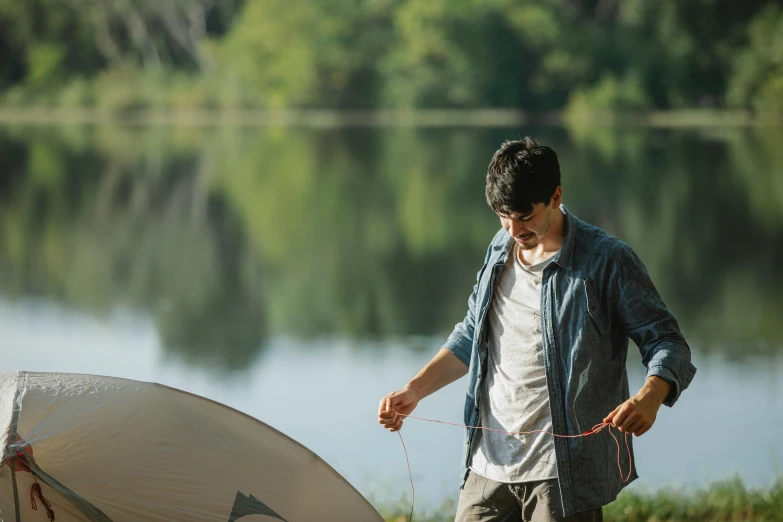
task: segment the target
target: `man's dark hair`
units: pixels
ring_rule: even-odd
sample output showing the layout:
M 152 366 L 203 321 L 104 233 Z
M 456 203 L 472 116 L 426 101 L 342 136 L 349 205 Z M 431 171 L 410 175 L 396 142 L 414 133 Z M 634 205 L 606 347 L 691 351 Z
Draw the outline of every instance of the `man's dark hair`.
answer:
M 534 204 L 549 202 L 555 190 L 560 184 L 560 168 L 556 153 L 550 147 L 541 145 L 529 136 L 523 139 L 504 142 L 494 155 L 489 165 L 486 180 L 486 198 L 489 205 L 496 213 L 507 215 L 513 213 L 525 214 L 531 212 Z

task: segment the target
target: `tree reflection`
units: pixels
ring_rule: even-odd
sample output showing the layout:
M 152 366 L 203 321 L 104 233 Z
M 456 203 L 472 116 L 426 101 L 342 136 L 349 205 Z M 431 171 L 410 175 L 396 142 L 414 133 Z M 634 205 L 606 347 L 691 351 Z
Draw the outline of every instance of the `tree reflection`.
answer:
M 783 158 L 781 129 L 682 130 L 638 128 L 438 129 L 303 129 L 76 127 L 3 128 L 0 138 L 0 292 L 7 298 L 36 295 L 100 316 L 127 305 L 152 316 L 167 352 L 191 363 L 229 371 L 245 368 L 258 356 L 270 335 L 307 337 L 335 335 L 356 339 L 444 335 L 464 314 L 467 299 L 488 241 L 499 225 L 483 199 L 484 171 L 491 155 L 503 140 L 531 133 L 555 147 L 562 161 L 565 203 L 581 217 L 624 239 L 641 254 L 668 304 L 679 317 L 687 335 L 710 341 L 704 345 L 744 349 L 751 343 L 779 348 L 783 333 L 778 317 L 783 313 L 783 277 L 777 267 L 783 266 Z
M 136 154 L 112 154 L 96 145 L 79 150 L 70 146 L 66 136 L 57 131 L 5 136 L 0 140 L 0 159 L 12 175 L 4 179 L 0 215 L 0 291 L 7 296 L 40 296 L 103 317 L 118 307 L 130 307 L 152 315 L 167 351 L 193 362 L 228 370 L 244 368 L 259 353 L 266 335 L 266 319 L 262 295 L 263 279 L 258 261 L 249 251 L 241 225 L 221 201 L 221 196 L 205 189 L 201 170 L 203 158 L 194 153 L 159 155 L 143 146 L 135 149 Z M 140 143 L 128 139 L 126 146 L 131 150 Z
M 780 290 L 783 286 L 783 276 L 776 267 L 783 266 L 783 198 L 775 196 L 783 193 L 783 151 L 769 145 L 783 141 L 783 129 L 665 130 L 604 128 L 582 134 L 575 133 L 571 147 L 564 143 L 567 164 L 580 167 L 572 177 L 576 183 L 569 196 L 575 196 L 587 219 L 602 225 L 631 244 L 645 261 L 664 297 L 677 314 L 686 330 L 707 340 L 734 343 L 779 343 L 783 337 L 783 328 L 777 319 L 783 312 Z

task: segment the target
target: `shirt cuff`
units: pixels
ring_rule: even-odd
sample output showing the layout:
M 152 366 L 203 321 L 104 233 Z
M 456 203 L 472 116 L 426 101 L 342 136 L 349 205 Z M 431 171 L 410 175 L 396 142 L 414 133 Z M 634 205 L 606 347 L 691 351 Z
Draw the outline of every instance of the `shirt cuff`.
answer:
M 463 362 L 466 366 L 470 366 L 470 358 L 472 346 L 472 343 L 466 340 L 466 338 L 457 332 L 453 332 L 448 338 L 444 346 L 444 347 L 450 351 Z
M 671 386 L 669 394 L 663 404 L 670 407 L 678 400 L 680 395 L 688 386 L 695 375 L 696 369 L 689 361 L 681 359 L 675 359 L 662 357 L 660 362 L 654 361 L 648 366 L 647 377 L 653 376 L 657 376 L 669 382 Z

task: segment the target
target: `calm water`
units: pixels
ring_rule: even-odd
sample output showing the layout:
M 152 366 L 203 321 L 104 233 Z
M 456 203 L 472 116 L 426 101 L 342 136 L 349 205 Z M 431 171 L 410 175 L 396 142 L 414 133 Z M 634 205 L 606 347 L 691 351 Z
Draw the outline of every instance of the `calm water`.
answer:
M 434 354 L 454 323 L 463 317 L 468 296 L 488 242 L 499 224 L 483 202 L 483 177 L 489 158 L 503 140 L 531 133 L 555 147 L 562 161 L 564 201 L 575 214 L 624 239 L 639 252 L 692 346 L 698 376 L 674 409 L 662 408 L 653 431 L 636 441 L 640 480 L 632 487 L 699 486 L 738 475 L 748 485 L 765 486 L 783 474 L 783 235 L 783 129 L 657 130 L 634 128 L 581 131 L 552 128 L 490 129 L 199 129 L 194 128 L 0 127 L 0 343 L 4 371 L 27 370 L 93 373 L 160 382 L 220 401 L 257 417 L 310 447 L 377 503 L 410 494 L 400 439 L 376 426 L 375 415 L 379 397 L 405 383 Z M 455 498 L 462 433 L 456 428 L 409 421 L 404 430 L 420 504 L 434 506 Z M 417 411 L 424 416 L 460 423 L 464 380 L 425 400 Z M 640 387 L 645 375 L 637 353 L 628 364 L 632 389 Z

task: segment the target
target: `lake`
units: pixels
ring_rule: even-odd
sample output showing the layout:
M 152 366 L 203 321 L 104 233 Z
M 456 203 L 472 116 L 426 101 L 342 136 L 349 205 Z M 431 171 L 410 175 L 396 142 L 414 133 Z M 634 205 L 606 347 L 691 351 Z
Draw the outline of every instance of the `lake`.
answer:
M 766 486 L 783 475 L 783 210 L 783 129 L 775 127 L 695 128 L 596 127 L 450 128 L 290 128 L 69 125 L 0 126 L 0 343 L 4 357 L 2 371 L 22 370 L 91 373 L 164 383 L 230 405 L 273 426 L 315 451 L 376 504 L 409 497 L 410 485 L 400 440 L 376 425 L 379 398 L 403 385 L 434 355 L 464 311 L 488 242 L 500 225 L 482 196 L 487 162 L 503 140 L 531 134 L 556 149 L 562 166 L 564 202 L 573 213 L 631 244 L 645 262 L 662 296 L 677 316 L 692 349 L 697 375 L 674 408 L 662 408 L 652 431 L 635 441 L 640 477 L 632 488 L 697 487 L 738 476 L 748 486 Z M 462 429 L 410 420 L 403 429 L 416 487 L 417 509 L 456 500 Z M 421 402 L 417 415 L 461 423 L 464 378 Z M 645 370 L 632 343 L 627 367 L 633 392 L 642 385 Z

